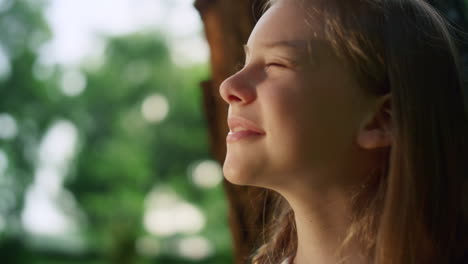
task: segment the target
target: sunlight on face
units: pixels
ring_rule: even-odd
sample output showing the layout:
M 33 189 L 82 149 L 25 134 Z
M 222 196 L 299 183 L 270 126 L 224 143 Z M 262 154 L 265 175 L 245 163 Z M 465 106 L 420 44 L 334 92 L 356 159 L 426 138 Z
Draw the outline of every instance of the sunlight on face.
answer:
M 223 82 L 220 88 L 221 97 L 229 104 L 229 124 L 231 131 L 227 139 L 227 153 L 223 169 L 225 177 L 234 184 L 262 186 L 273 189 L 310 180 L 315 184 L 328 184 L 336 179 L 314 175 L 324 175 L 330 171 L 338 168 L 349 159 L 355 149 L 354 140 L 356 130 L 363 108 L 361 103 L 365 95 L 360 90 L 355 79 L 321 36 L 322 26 L 319 21 L 305 23 L 308 14 L 292 0 L 280 0 L 265 13 L 254 28 L 246 46 L 246 64 L 244 68 Z

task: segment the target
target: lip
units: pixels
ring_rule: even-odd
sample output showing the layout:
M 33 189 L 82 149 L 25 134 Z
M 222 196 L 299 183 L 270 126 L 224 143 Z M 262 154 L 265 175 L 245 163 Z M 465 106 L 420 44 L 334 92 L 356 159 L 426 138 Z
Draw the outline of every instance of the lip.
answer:
M 228 119 L 228 124 L 230 131 L 227 136 L 226 141 L 228 143 L 232 143 L 238 141 L 242 139 L 251 139 L 259 137 L 265 135 L 265 131 L 260 128 L 253 122 L 249 120 L 239 116 L 230 116 Z M 245 130 L 234 132 L 232 131 L 240 127 Z

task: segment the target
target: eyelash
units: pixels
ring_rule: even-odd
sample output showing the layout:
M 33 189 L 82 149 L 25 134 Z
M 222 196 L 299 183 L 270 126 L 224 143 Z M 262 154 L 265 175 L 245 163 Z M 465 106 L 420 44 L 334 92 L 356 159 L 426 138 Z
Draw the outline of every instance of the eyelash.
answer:
M 272 67 L 276 67 L 285 68 L 286 66 L 282 64 L 274 62 L 270 63 L 266 63 L 266 67 L 268 68 L 274 66 Z M 239 71 L 243 69 L 245 67 L 245 63 L 243 62 L 239 62 L 235 67 L 235 71 Z
M 273 63 L 267 63 L 266 66 L 269 67 L 273 66 L 276 67 L 284 68 L 286 66 L 284 65 L 279 63 L 275 63 L 275 62 Z

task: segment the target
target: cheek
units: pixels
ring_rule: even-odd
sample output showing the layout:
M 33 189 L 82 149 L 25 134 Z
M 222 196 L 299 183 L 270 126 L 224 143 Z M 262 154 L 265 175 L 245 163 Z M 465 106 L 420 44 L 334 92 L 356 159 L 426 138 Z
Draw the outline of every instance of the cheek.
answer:
M 267 128 L 270 133 L 268 145 L 268 150 L 274 163 L 289 169 L 306 165 L 315 167 L 322 166 L 329 166 L 335 163 L 339 153 L 343 153 L 344 148 L 348 148 L 352 138 L 349 110 L 344 102 L 349 101 L 329 86 L 324 90 L 324 86 L 312 85 L 306 87 L 298 83 L 291 82 L 285 87 L 272 87 L 269 94 L 264 97 L 270 103 L 265 103 L 262 116 L 266 118 Z

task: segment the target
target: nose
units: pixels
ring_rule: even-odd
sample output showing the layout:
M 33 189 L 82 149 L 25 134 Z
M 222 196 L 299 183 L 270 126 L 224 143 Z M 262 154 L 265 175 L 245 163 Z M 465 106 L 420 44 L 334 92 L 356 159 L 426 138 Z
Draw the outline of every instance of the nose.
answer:
M 246 76 L 246 72 L 240 71 L 223 81 L 219 89 L 220 94 L 224 101 L 225 101 L 229 104 L 234 104 L 245 105 L 250 103 L 255 100 L 256 96 L 255 88 L 253 82 Z

